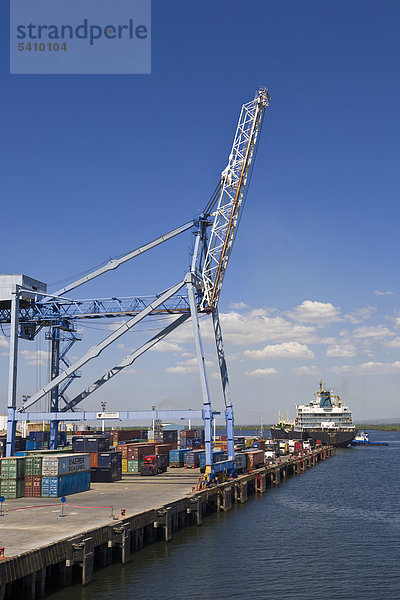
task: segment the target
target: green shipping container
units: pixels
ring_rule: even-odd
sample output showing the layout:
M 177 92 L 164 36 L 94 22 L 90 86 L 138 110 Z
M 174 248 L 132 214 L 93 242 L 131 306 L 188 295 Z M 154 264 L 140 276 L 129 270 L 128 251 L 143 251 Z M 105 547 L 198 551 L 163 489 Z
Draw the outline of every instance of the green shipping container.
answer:
M 24 478 L 25 474 L 25 457 L 11 457 L 7 458 L 1 458 L 1 480 L 12 479 L 20 479 Z
M 140 471 L 141 466 L 143 465 L 144 459 L 136 460 L 138 459 L 128 459 L 127 464 L 127 472 L 130 473 L 139 473 Z
M 25 486 L 25 479 L 6 479 L 1 481 L 0 487 L 1 495 L 8 499 L 12 499 L 19 498 L 24 496 Z
M 42 456 L 25 456 L 25 476 L 40 476 L 42 472 Z

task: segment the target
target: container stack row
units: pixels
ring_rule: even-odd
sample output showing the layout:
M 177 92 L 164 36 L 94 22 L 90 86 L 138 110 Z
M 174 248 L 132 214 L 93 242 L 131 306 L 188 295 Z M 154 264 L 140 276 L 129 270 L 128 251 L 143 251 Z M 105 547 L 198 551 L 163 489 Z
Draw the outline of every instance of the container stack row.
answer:
M 86 454 L 69 454 L 61 453 L 46 455 L 35 454 L 19 457 L 2 458 L 0 462 L 0 472 L 1 482 L 0 487 L 1 495 L 8 499 L 23 497 L 57 497 L 85 491 L 90 489 L 90 457 Z
M 122 457 L 122 473 L 140 473 L 142 467 L 146 456 L 155 455 L 167 455 L 169 458 L 169 452 L 177 446 L 176 442 L 164 443 L 139 442 L 137 443 L 131 443 L 119 444 L 117 447 L 117 451 L 121 453 Z
M 91 482 L 105 482 L 110 483 L 122 479 L 122 456 L 111 444 L 111 439 L 109 434 L 104 435 L 86 435 L 74 436 L 72 440 L 72 450 L 77 453 L 81 452 L 88 453 L 90 462 Z

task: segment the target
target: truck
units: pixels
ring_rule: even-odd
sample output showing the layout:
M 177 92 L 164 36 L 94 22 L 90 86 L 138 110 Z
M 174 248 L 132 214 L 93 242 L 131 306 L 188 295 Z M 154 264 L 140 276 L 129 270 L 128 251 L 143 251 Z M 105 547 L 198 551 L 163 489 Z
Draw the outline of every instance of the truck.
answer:
M 141 476 L 150 475 L 156 475 L 163 472 L 167 472 L 168 460 L 168 455 L 164 454 L 155 454 L 146 456 L 140 470 Z

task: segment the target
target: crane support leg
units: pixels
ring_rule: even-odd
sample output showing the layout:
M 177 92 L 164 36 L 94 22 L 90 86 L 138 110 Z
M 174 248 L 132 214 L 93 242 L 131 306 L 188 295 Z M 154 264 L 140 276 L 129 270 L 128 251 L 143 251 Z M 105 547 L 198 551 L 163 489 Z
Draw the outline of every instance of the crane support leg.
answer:
M 195 289 L 193 283 L 189 281 L 187 284 L 189 301 L 191 313 L 196 351 L 203 399 L 203 416 L 205 431 L 206 475 L 212 478 L 212 426 L 213 416 L 207 379 L 204 354 L 202 345 L 195 293 Z
M 16 286 L 16 290 L 11 301 L 11 318 L 10 341 L 9 381 L 8 386 L 8 397 L 7 426 L 6 457 L 14 456 L 15 448 L 16 422 L 16 404 L 17 382 L 17 369 L 18 347 L 19 313 L 19 286 Z
M 51 379 L 55 379 L 59 375 L 60 369 L 59 370 L 60 360 L 60 331 L 59 327 L 52 327 L 51 336 Z M 50 420 L 50 449 L 57 449 L 58 431 L 58 420 Z M 59 407 L 59 386 L 55 386 L 51 391 L 51 396 L 50 413 L 58 413 Z
M 213 326 L 221 378 L 226 410 L 225 413 L 227 433 L 227 443 L 228 459 L 234 459 L 234 417 L 228 374 L 223 345 L 222 335 L 218 310 L 216 307 L 212 312 Z

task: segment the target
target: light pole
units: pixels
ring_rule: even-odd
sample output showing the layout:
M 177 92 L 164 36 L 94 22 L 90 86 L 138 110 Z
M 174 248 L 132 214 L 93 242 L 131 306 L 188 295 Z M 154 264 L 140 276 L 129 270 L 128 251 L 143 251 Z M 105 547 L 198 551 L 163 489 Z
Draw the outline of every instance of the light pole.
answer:
M 101 401 L 101 405 L 102 411 L 104 414 L 106 410 L 106 401 Z M 102 423 L 102 431 L 104 434 L 105 428 L 105 421 L 103 418 Z

